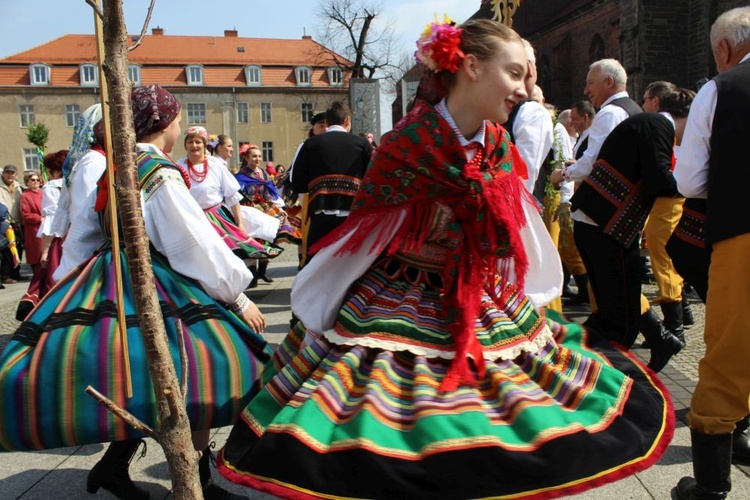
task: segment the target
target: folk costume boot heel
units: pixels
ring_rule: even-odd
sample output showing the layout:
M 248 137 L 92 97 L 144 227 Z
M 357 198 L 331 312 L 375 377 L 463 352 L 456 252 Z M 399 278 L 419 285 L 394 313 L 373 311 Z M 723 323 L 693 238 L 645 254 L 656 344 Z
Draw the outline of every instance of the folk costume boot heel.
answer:
M 215 443 L 211 443 L 203 452 L 199 460 L 199 476 L 203 492 L 204 500 L 246 500 L 246 497 L 233 494 L 214 483 L 212 479 L 211 468 L 211 464 L 215 459 L 211 451 Z
M 267 275 L 267 270 L 269 262 L 268 260 L 260 260 L 258 266 L 258 274 L 257 278 L 261 279 L 266 283 L 272 283 L 274 280 Z
M 660 320 L 651 307 L 647 312 L 641 315 L 639 323 L 639 329 L 646 339 L 650 346 L 651 352 L 651 357 L 648 367 L 657 373 L 666 366 L 671 357 L 678 353 L 683 347 L 682 342 L 670 332 L 664 328 Z
M 750 463 L 750 415 L 737 422 L 735 431 L 733 432 L 732 453 L 732 462 L 736 464 L 748 466 Z
M 146 454 L 145 441 L 138 439 L 131 439 L 122 441 L 115 441 L 110 444 L 102 458 L 90 471 L 87 478 L 87 493 L 94 494 L 101 488 L 108 491 L 118 498 L 129 500 L 146 500 L 150 496 L 147 491 L 137 487 L 130 478 L 128 470 L 130 463 L 142 442 L 145 446 L 141 456 Z
M 692 450 L 694 474 L 695 478 L 689 477 L 683 477 L 672 491 L 672 498 L 678 500 L 722 500 L 726 498 L 731 488 L 730 472 L 731 468 L 732 434 L 707 435 L 691 429 Z
M 578 293 L 571 301 L 572 304 L 577 305 L 589 304 L 590 302 L 588 292 L 588 278 L 587 274 L 581 274 L 579 275 L 574 275 L 573 277 L 578 289 Z
M 685 340 L 683 324 L 683 304 L 680 302 L 664 302 L 660 304 L 664 319 L 662 323 L 664 327 L 684 344 L 686 343 Z

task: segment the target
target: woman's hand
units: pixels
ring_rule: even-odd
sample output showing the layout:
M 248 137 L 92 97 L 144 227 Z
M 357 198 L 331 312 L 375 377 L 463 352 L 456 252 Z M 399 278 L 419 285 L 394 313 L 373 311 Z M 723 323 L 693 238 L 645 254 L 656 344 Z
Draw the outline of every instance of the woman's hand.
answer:
M 251 302 L 249 305 L 241 314 L 242 319 L 258 334 L 262 334 L 266 326 L 266 322 L 264 316 L 255 303 Z
M 40 259 L 40 263 L 41 267 L 46 269 L 48 266 L 48 249 L 44 249 L 41 254 Z

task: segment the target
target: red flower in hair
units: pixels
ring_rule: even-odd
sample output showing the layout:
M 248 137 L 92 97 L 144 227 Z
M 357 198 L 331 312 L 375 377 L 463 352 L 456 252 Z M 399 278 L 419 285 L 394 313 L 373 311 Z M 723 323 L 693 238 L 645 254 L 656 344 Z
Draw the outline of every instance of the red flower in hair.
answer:
M 448 71 L 455 74 L 466 55 L 460 48 L 462 30 L 456 27 L 454 22 L 450 21 L 446 16 L 444 22 L 434 22 L 429 25 L 417 42 L 418 49 L 415 55 L 418 60 L 434 71 Z

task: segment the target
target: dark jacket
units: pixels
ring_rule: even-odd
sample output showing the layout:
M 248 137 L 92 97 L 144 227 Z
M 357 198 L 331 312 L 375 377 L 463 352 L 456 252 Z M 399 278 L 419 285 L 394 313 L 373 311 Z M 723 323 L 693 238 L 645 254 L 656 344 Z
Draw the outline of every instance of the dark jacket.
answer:
M 621 122 L 608 136 L 602 146 L 592 171 L 577 190 L 572 199 L 573 209 L 580 209 L 600 226 L 603 231 L 626 247 L 634 243 L 640 233 L 657 196 L 671 196 L 676 194 L 676 184 L 671 172 L 675 134 L 674 127 L 667 118 L 655 113 L 639 113 Z

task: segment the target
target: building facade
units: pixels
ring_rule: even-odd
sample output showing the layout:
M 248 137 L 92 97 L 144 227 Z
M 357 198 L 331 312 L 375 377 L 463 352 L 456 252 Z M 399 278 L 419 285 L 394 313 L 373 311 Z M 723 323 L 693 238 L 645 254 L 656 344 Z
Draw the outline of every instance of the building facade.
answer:
M 163 29 L 155 28 L 129 56 L 129 76 L 133 85 L 159 84 L 174 93 L 182 104 L 182 129 L 195 125 L 205 126 L 210 134 L 226 134 L 233 138 L 235 144 L 252 143 L 261 147 L 265 160 L 285 165 L 290 163 L 298 145 L 307 136 L 310 118 L 316 113 L 323 111 L 335 100 L 349 101 L 349 77 L 333 60 L 342 58 L 306 36 L 299 40 L 241 38 L 236 30 L 228 30 L 220 37 L 166 36 Z M 0 60 L 0 133 L 5 139 L 6 148 L 0 149 L 0 165 L 12 163 L 22 169 L 39 167 L 35 148 L 26 138 L 28 123 L 44 123 L 50 131 L 47 149 L 51 151 L 68 148 L 78 115 L 101 99 L 94 35 L 67 35 L 37 47 Z M 174 158 L 182 156 L 183 148 L 178 145 L 173 153 Z

